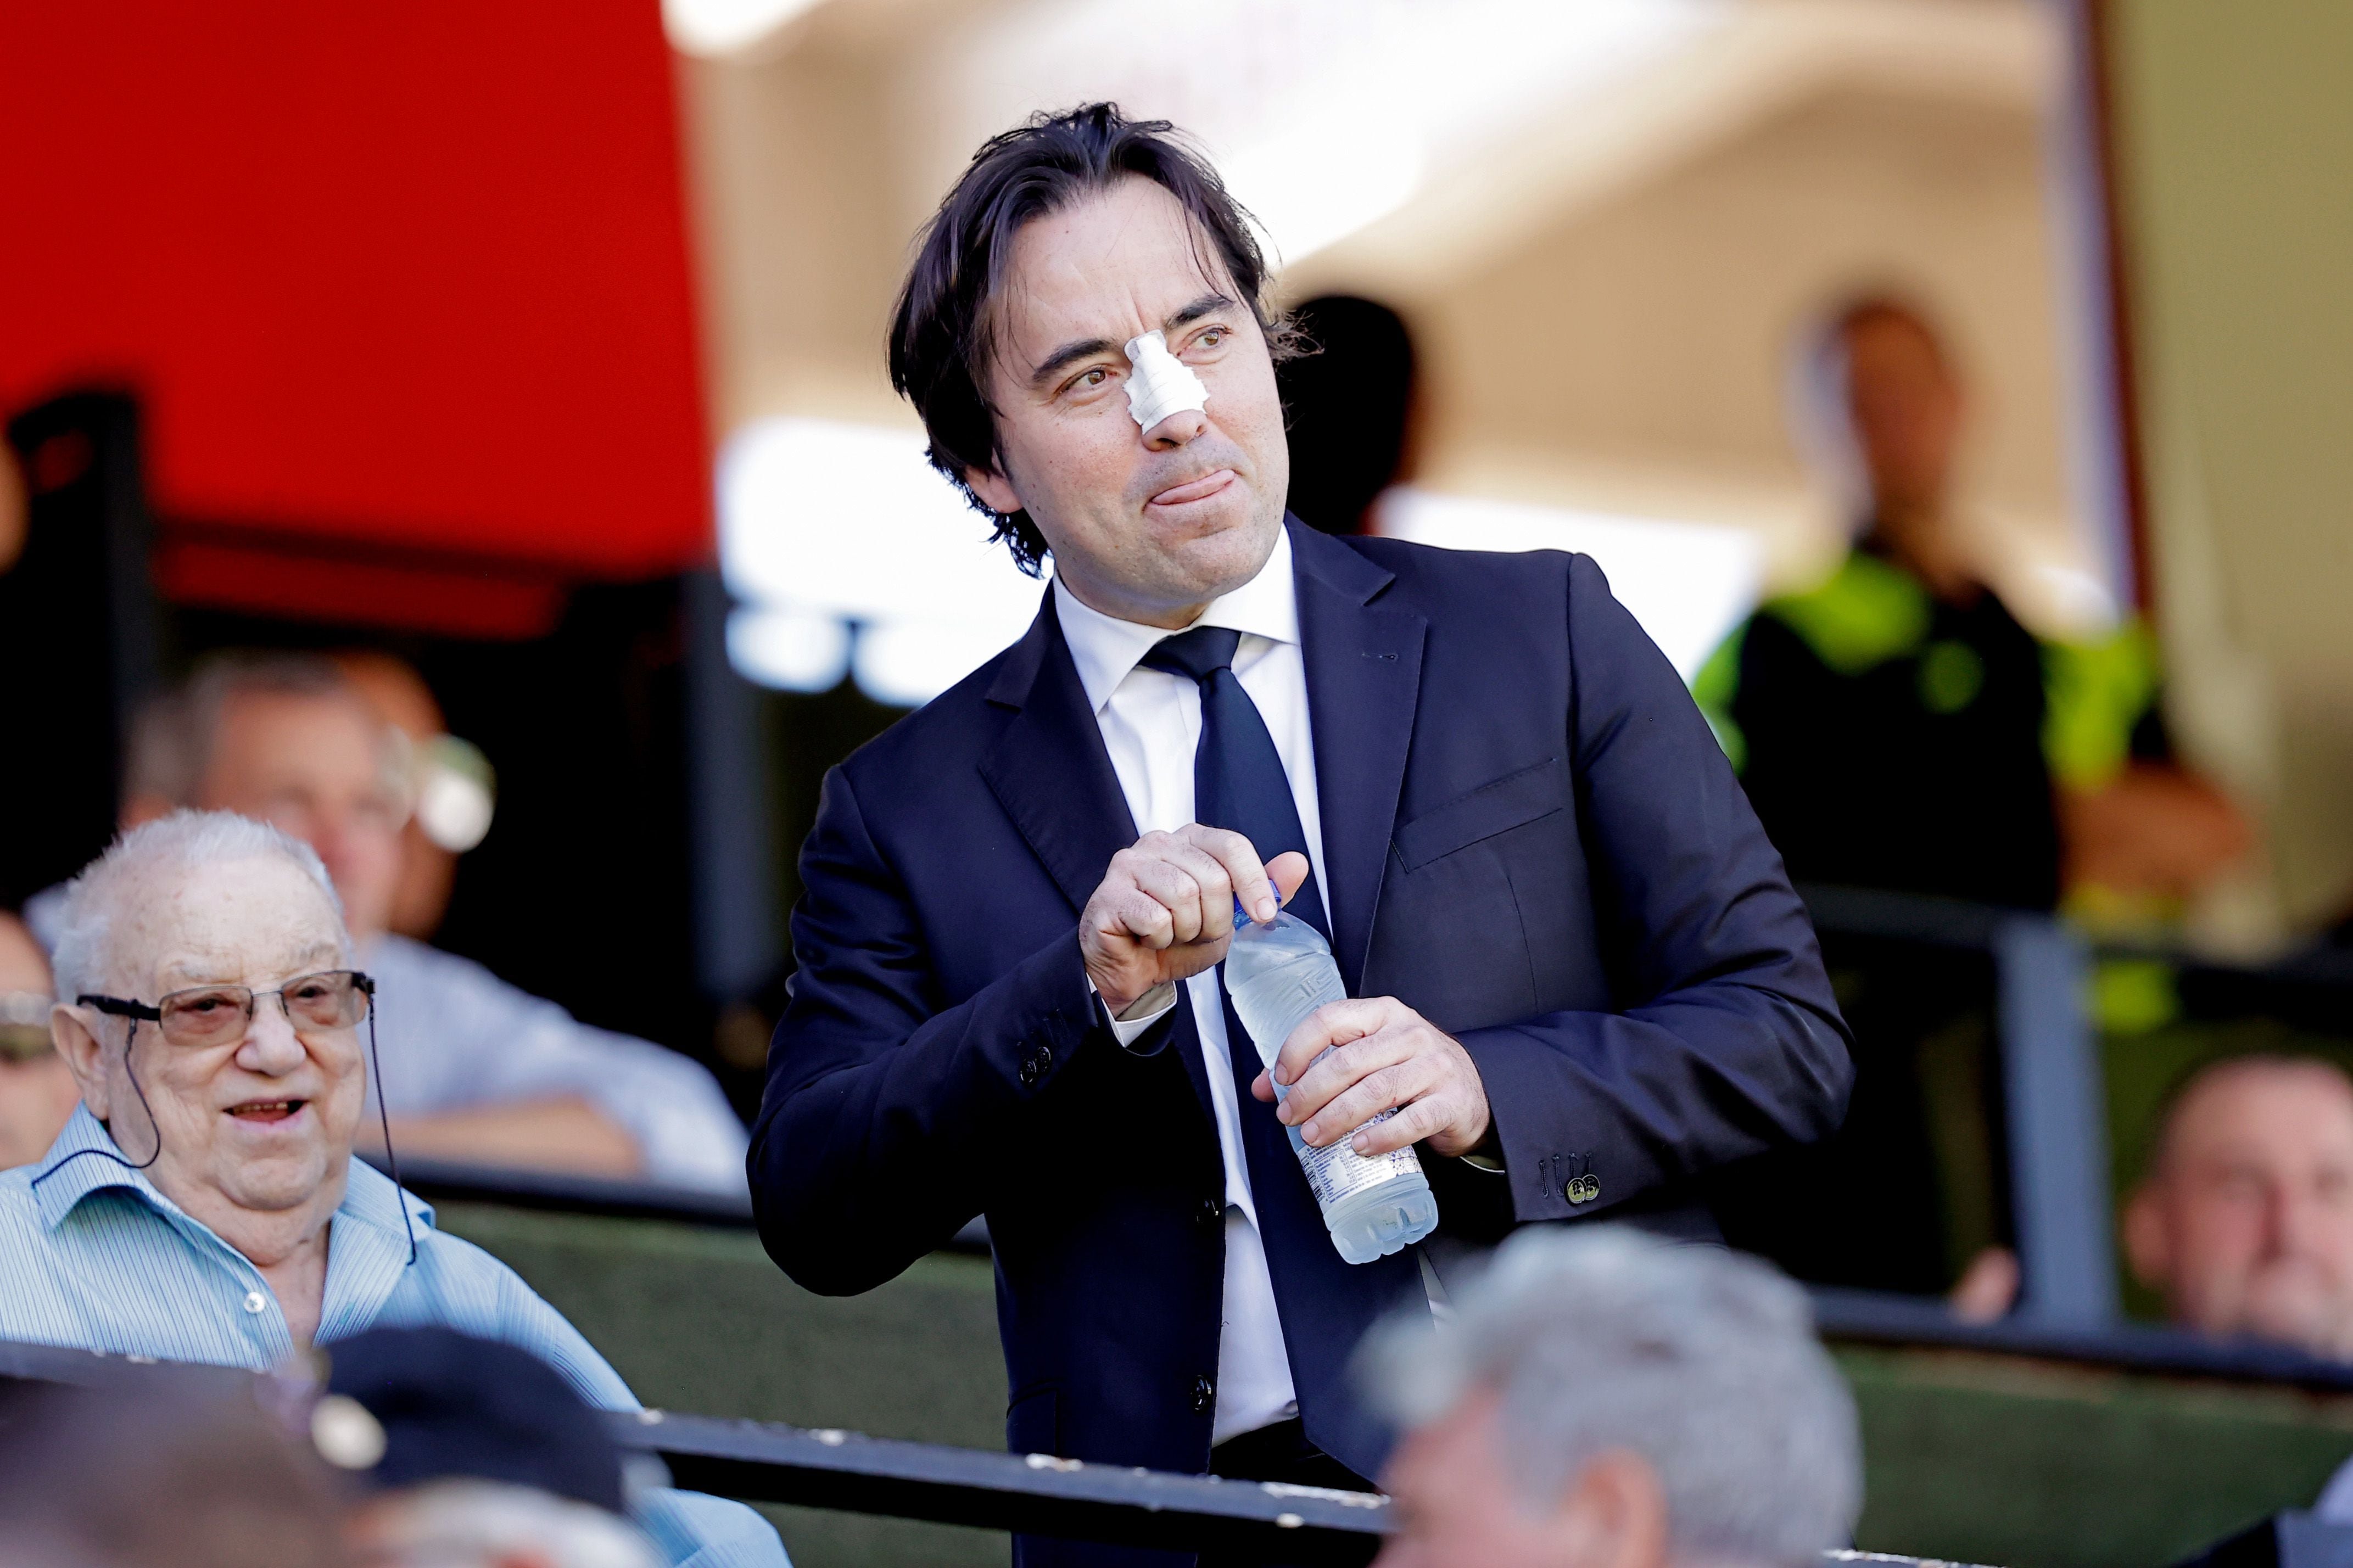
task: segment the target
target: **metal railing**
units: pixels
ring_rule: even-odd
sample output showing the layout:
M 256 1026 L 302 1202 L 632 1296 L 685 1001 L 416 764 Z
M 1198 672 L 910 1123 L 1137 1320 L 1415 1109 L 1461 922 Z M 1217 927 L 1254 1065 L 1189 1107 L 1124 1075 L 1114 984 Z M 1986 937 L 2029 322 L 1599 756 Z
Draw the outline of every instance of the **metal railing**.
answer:
M 749 1501 L 781 1503 L 1106 1543 L 1180 1551 L 1229 1550 L 1301 1564 L 1362 1564 L 1371 1561 L 1394 1526 L 1386 1496 L 1098 1465 L 1039 1455 L 1017 1456 L 937 1445 L 871 1438 L 855 1433 L 648 1411 L 609 1413 L 610 1430 L 624 1449 L 659 1458 L 679 1487 Z M 230 1387 L 257 1379 L 248 1372 L 0 1341 L 0 1379 L 120 1389 L 147 1379 L 192 1379 Z M 1824 1564 L 1883 1563 L 1898 1568 L 1944 1568 L 1917 1558 L 1836 1550 L 1824 1554 Z
M 659 1458 L 677 1487 L 752 1501 L 788 1504 L 1109 1543 L 1179 1550 L 1229 1550 L 1314 1565 L 1369 1563 L 1390 1527 L 1388 1499 L 1373 1494 L 1237 1480 L 871 1437 L 849 1432 L 645 1410 L 608 1414 L 609 1429 L 624 1449 Z M 0 1341 L 0 1379 L 120 1389 L 152 1380 L 175 1380 L 231 1389 L 255 1382 L 246 1371 Z
M 1799 888 L 1819 932 L 1984 954 L 1993 965 L 2013 1220 L 2024 1289 L 2016 1315 L 2037 1327 L 2078 1331 L 2103 1328 L 2119 1320 L 2113 1245 L 2106 1121 L 2097 1045 L 2084 1001 L 2091 952 L 2078 933 L 2053 917 L 1895 893 L 1809 886 Z
M 2055 917 L 1909 894 L 1807 884 L 1799 889 L 1820 934 L 1984 955 L 1992 965 L 2010 1204 L 2023 1290 L 2003 1329 L 2074 1344 L 2087 1335 L 2112 1335 L 2122 1357 L 2138 1355 L 2155 1332 L 2123 1322 L 2116 1275 L 2106 1095 L 2099 1040 L 2086 1005 L 2094 962 L 2106 956 L 2168 962 L 2209 995 L 2228 996 L 2242 1009 L 2332 1018 L 2339 1029 L 2353 1022 L 2353 954 L 2315 951 L 2265 965 L 2234 965 L 2145 945 L 2095 945 L 2073 926 Z M 2268 1347 L 2229 1346 L 2160 1333 L 2188 1361 L 2246 1361 L 2258 1367 L 2277 1364 Z

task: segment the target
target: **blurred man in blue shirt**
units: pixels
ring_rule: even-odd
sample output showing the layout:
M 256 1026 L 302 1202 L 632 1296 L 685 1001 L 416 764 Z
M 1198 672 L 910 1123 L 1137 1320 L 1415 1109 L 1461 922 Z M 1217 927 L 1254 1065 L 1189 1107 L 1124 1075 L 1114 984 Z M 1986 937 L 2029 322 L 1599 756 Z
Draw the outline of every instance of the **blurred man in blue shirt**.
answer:
M 44 1159 L 0 1176 L 0 1338 L 262 1370 L 303 1348 L 380 1325 L 444 1325 L 521 1346 L 553 1364 L 586 1399 L 607 1408 L 636 1408 L 630 1391 L 586 1340 L 502 1263 L 434 1229 L 432 1210 L 352 1155 L 365 1100 L 371 978 L 359 971 L 327 871 L 315 854 L 280 831 L 224 813 L 179 813 L 131 832 L 68 889 L 58 914 L 56 1044 L 81 1089 L 82 1102 Z M 639 1519 L 672 1562 L 707 1568 L 785 1563 L 773 1531 L 746 1509 L 709 1498 L 663 1491 L 643 1500 Z

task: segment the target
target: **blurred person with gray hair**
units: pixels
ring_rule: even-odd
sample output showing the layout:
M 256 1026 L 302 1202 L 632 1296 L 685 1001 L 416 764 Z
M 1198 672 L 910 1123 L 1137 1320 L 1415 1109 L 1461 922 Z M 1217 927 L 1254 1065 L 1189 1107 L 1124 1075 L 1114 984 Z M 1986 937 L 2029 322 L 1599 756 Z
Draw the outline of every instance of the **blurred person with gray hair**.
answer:
M 1489 1270 L 1461 1294 L 1451 1323 L 1389 1330 L 1367 1355 L 1367 1372 L 1391 1413 L 1409 1429 L 1386 1474 L 1399 1527 L 1378 1561 L 1391 1568 L 1792 1568 L 1848 1542 L 1862 1500 L 1860 1446 L 1852 1398 L 1815 1335 L 1803 1292 L 1763 1262 L 1714 1247 L 1667 1244 L 1620 1227 L 1522 1232 L 1498 1250 Z
M 746 1133 L 709 1070 L 668 1047 L 583 1024 L 561 1006 L 509 984 L 479 964 L 393 930 L 404 887 L 406 834 L 418 799 L 411 744 L 348 670 L 317 655 L 216 655 L 142 714 L 130 748 L 121 820 L 127 828 L 183 807 L 233 811 L 275 825 L 313 847 L 332 874 L 364 963 L 382 987 L 382 1094 L 398 1149 L 438 1158 L 573 1171 L 719 1193 L 743 1192 Z M 58 889 L 27 901 L 26 921 L 47 942 L 55 943 Z
M 179 812 L 129 831 L 67 888 L 60 910 L 52 1037 L 80 1089 L 81 1103 L 41 1161 L 0 1173 L 0 1339 L 261 1371 L 377 1325 L 439 1325 L 520 1347 L 553 1365 L 582 1398 L 607 1409 L 637 1409 L 628 1387 L 582 1335 L 501 1261 L 435 1228 L 433 1209 L 353 1155 L 364 1106 L 375 981 L 359 968 L 328 870 L 310 847 L 272 826 L 227 813 Z M 776 1568 L 786 1561 L 772 1529 L 741 1504 L 653 1489 L 638 1498 L 638 1515 L 675 1563 L 710 1568 Z

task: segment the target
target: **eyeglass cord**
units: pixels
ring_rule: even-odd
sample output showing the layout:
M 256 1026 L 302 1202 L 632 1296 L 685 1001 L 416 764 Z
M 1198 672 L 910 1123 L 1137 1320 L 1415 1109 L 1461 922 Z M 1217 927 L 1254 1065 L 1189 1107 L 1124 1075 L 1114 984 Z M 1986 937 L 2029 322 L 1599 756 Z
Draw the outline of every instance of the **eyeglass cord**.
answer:
M 374 1079 L 389 1175 L 396 1188 L 396 1200 L 401 1211 L 408 1251 L 406 1268 L 416 1264 L 418 1249 L 390 1134 L 377 1045 L 375 1000 L 371 996 L 368 1010 L 368 1044 L 371 1073 Z M 131 1052 L 140 1018 L 132 1018 L 123 1048 L 123 1068 L 155 1134 L 155 1149 L 145 1161 L 135 1163 L 107 1149 L 89 1148 L 76 1151 L 28 1184 L 35 1188 L 69 1165 L 76 1159 L 89 1155 L 110 1160 L 129 1171 L 144 1172 L 161 1157 L 161 1130 L 131 1062 Z

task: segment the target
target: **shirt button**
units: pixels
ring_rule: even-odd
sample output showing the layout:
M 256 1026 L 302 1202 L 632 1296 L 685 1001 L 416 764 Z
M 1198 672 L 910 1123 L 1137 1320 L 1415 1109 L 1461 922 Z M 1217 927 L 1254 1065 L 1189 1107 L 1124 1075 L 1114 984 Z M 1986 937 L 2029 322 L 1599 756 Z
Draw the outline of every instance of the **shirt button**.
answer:
M 267 1306 L 267 1300 L 259 1290 L 248 1292 L 243 1300 L 244 1310 L 249 1314 L 259 1314 L 264 1311 Z
M 1196 1376 L 1192 1393 L 1191 1407 L 1195 1414 L 1206 1414 L 1213 1410 L 1215 1399 L 1215 1386 L 1213 1381 L 1206 1374 Z

